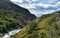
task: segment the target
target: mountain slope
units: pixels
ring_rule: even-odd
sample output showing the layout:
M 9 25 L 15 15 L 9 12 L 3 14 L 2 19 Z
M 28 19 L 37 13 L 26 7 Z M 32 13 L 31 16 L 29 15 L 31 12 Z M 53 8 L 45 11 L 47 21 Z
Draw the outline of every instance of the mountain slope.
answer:
M 51 14 L 44 15 L 39 18 L 36 19 L 29 24 L 18 33 L 15 35 L 10 37 L 13 38 L 60 38 L 60 11 L 56 11 L 55 13 Z
M 0 8 L 3 9 L 12 10 L 20 13 L 25 15 L 29 20 L 32 20 L 36 18 L 36 16 L 32 14 L 26 9 L 19 6 L 13 3 L 9 0 L 0 0 Z
M 19 6 L 13 3 L 9 0 L 0 0 L 0 35 L 1 33 L 4 34 L 12 30 L 21 28 L 25 26 L 31 21 L 36 18 L 36 16 L 32 14 L 26 9 Z
M 29 21 L 31 21 L 27 19 L 26 16 L 17 12 L 11 11 L 13 10 L 8 10 L 0 9 L 0 33 L 3 33 L 4 34 L 12 30 L 24 27 L 27 23 Z

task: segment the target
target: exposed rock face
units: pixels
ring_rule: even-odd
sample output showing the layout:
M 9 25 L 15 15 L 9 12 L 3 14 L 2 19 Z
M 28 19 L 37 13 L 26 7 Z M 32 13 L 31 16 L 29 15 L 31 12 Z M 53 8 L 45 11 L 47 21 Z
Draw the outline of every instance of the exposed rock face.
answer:
M 36 18 L 36 16 L 32 14 L 26 9 L 19 6 L 13 3 L 9 0 L 0 0 L 0 8 L 11 10 L 13 10 L 22 14 L 26 15 L 26 17 L 30 20 L 32 20 Z

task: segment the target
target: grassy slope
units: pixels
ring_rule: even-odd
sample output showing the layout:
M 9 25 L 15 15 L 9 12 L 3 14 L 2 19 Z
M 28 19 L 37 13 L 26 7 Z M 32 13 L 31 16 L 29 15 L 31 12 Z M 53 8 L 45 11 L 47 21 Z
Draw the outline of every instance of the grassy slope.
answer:
M 49 15 L 45 15 L 33 21 L 24 28 L 21 30 L 23 31 L 21 31 L 15 35 L 10 38 L 60 38 L 60 26 L 59 22 L 60 24 L 60 20 L 58 20 L 60 17 L 58 18 L 57 18 L 59 13 L 60 16 L 60 11 L 58 12 L 57 10 L 57 13 L 54 13 Z

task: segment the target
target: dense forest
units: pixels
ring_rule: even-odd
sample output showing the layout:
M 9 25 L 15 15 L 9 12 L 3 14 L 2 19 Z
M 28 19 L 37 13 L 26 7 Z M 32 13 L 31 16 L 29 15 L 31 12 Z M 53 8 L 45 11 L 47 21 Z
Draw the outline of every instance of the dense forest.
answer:
M 26 16 L 20 13 L 10 10 L 0 9 L 0 33 L 3 33 L 4 34 L 12 30 L 24 27 L 27 23 L 28 22 L 30 21 L 26 18 Z

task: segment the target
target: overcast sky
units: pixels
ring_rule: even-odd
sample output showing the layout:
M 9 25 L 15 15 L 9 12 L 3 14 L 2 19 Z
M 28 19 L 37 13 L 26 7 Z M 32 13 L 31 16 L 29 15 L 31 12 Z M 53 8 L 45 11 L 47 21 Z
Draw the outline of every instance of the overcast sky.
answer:
M 29 11 L 33 14 L 34 14 L 39 17 L 40 16 L 44 14 L 52 13 L 53 12 L 57 10 L 60 10 L 60 0 L 11 0 L 11 1 L 20 6 L 25 8 L 29 9 Z

